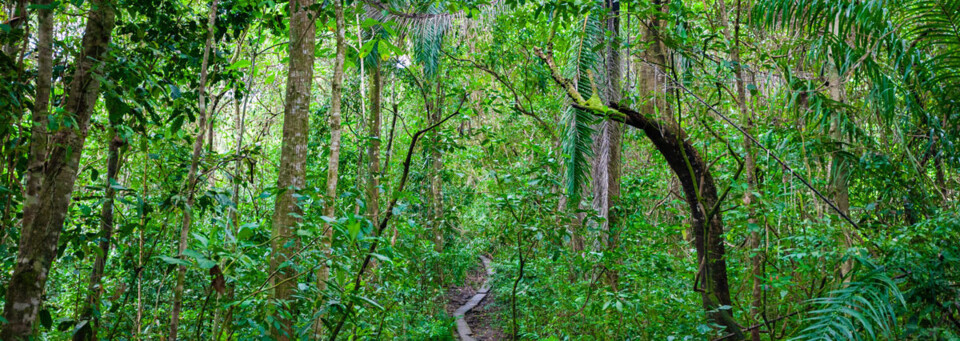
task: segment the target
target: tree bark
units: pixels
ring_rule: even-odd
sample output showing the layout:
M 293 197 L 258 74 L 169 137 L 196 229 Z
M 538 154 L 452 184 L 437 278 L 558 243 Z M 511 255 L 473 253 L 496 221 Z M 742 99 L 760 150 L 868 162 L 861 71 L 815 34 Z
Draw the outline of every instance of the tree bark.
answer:
M 343 78 L 346 47 L 345 40 L 345 23 L 342 0 L 334 0 L 334 6 L 336 25 L 336 54 L 334 64 L 334 74 L 331 86 L 331 105 L 329 121 L 331 133 L 330 144 L 330 155 L 328 161 L 328 169 L 326 185 L 326 193 L 327 201 L 324 207 L 324 216 L 334 218 L 336 213 L 336 204 L 342 132 L 341 119 Z M 328 224 L 324 224 L 324 252 L 329 259 L 332 240 L 332 229 Z M 325 289 L 329 271 L 326 265 L 321 266 L 320 286 L 321 290 Z
M 333 77 L 331 83 L 331 102 L 329 122 L 331 134 L 330 138 L 328 167 L 323 215 L 330 218 L 334 218 L 336 214 L 336 205 L 342 131 L 341 120 L 343 79 L 346 48 L 345 37 L 345 20 L 342 0 L 333 0 L 336 29 L 335 27 L 336 53 L 334 62 Z M 323 244 L 322 251 L 324 255 L 318 274 L 318 288 L 321 294 L 327 289 L 327 282 L 329 278 L 329 268 L 325 263 L 331 258 L 332 252 L 333 229 L 328 222 L 323 224 Z M 314 331 L 316 339 L 321 339 L 323 325 L 321 316 L 314 322 Z
M 144 251 L 143 247 L 144 241 L 144 231 L 147 225 L 146 210 L 146 201 L 149 197 L 148 189 L 147 185 L 148 181 L 148 162 L 143 162 L 143 166 L 141 176 L 141 195 L 142 199 L 139 206 L 140 214 L 140 218 L 138 232 L 138 259 L 137 263 L 138 267 L 142 268 L 144 264 Z M 141 336 L 143 313 L 143 292 L 142 288 L 143 271 L 138 271 L 136 280 L 137 282 L 137 299 L 136 318 L 134 322 L 135 339 L 139 341 Z M 141 144 L 145 161 L 149 158 L 149 144 L 147 136 L 150 129 L 147 128 L 141 136 Z
M 207 36 L 201 64 L 199 90 L 199 106 L 200 110 L 197 131 L 195 138 L 190 168 L 188 172 L 187 198 L 184 208 L 179 241 L 178 258 L 183 259 L 183 254 L 189 244 L 192 215 L 192 209 L 195 198 L 195 188 L 198 181 L 197 173 L 204 142 L 204 136 L 207 118 L 206 95 L 207 69 L 210 53 L 213 43 L 218 0 L 212 0 L 208 18 Z M 177 270 L 176 283 L 174 289 L 174 299 L 172 303 L 171 319 L 168 340 L 176 341 L 177 337 L 183 298 L 184 283 L 186 271 L 186 266 L 180 265 Z
M 444 250 L 443 220 L 442 168 L 443 170 L 442 154 L 440 150 L 440 133 L 437 131 L 431 133 L 431 144 L 429 147 L 431 171 L 430 172 L 430 206 L 429 217 L 430 225 L 433 231 L 434 249 L 438 254 Z M 438 122 L 442 119 L 442 107 L 443 101 L 442 82 L 436 81 L 435 101 L 427 107 L 429 123 L 434 124 Z
M 849 178 L 850 166 L 842 153 L 844 141 L 841 124 L 841 112 L 837 111 L 831 121 L 829 134 L 836 146 L 828 164 L 829 188 L 833 200 L 840 212 L 849 217 Z M 829 97 L 833 100 L 839 102 L 845 102 L 845 91 L 839 69 L 839 56 L 830 48 L 829 55 L 829 61 L 826 66 Z M 860 244 L 860 234 L 853 228 L 844 225 L 840 227 L 843 235 L 843 245 L 848 249 Z M 854 259 L 846 259 L 841 265 L 840 274 L 845 282 L 851 279 L 848 274 L 853 270 Z M 839 13 L 830 29 L 833 34 L 839 34 Z
M 121 148 L 125 145 L 125 141 L 117 134 L 115 129 L 110 127 L 110 140 L 108 150 L 107 173 L 105 184 L 105 194 L 101 209 L 100 220 L 100 237 L 99 246 L 101 253 L 96 256 L 90 277 L 88 289 L 88 298 L 79 320 L 86 321 L 85 325 L 74 333 L 73 340 L 77 341 L 96 340 L 100 319 L 93 317 L 102 315 L 94 312 L 100 311 L 100 302 L 103 291 L 102 284 L 102 278 L 104 274 L 106 262 L 110 251 L 114 228 L 114 202 L 116 191 L 111 184 L 115 183 L 120 166 Z
M 68 86 L 64 109 L 72 115 L 77 124 L 76 129 L 61 129 L 53 135 L 49 155 L 42 169 L 42 178 L 36 212 L 44 212 L 22 228 L 30 232 L 21 237 L 16 264 L 8 286 L 4 312 L 4 317 L 7 321 L 0 332 L 0 339 L 7 340 L 28 339 L 43 301 L 43 292 L 50 268 L 56 256 L 59 239 L 77 177 L 80 158 L 88 131 L 91 116 L 99 94 L 100 82 L 96 73 L 100 73 L 101 61 L 106 54 L 115 22 L 114 2 L 110 0 L 93 0 L 82 41 L 80 54 L 76 59 L 76 65 L 72 79 Z
M 53 60 L 52 55 L 53 27 L 54 26 L 51 6 L 51 0 L 38 0 L 36 4 L 40 6 L 38 13 L 38 72 L 36 80 L 36 93 L 32 117 L 31 140 L 25 179 L 24 199 L 21 238 L 29 233 L 28 226 L 33 226 L 33 222 L 40 204 L 39 194 L 43 177 L 43 170 L 48 149 L 48 134 L 47 130 L 52 77 Z
M 366 186 L 366 216 L 375 226 L 379 220 L 379 180 L 381 175 L 380 166 L 380 134 L 382 106 L 381 100 L 382 78 L 381 69 L 380 65 L 375 65 L 371 71 L 369 92 L 370 102 L 370 112 L 368 118 L 368 168 Z
M 722 306 L 732 306 L 726 270 L 723 222 L 719 208 L 718 192 L 708 166 L 682 129 L 649 118 L 634 110 L 611 103 L 610 107 L 627 115 L 625 123 L 636 128 L 643 130 L 656 148 L 666 160 L 680 182 L 691 214 L 691 227 L 694 232 L 694 241 L 700 270 L 698 285 L 704 308 L 713 322 L 725 327 L 725 332 L 734 334 L 734 339 L 738 340 L 743 338 L 741 328 L 732 318 L 732 309 L 717 309 Z
M 392 113 L 393 113 L 388 135 L 388 141 L 386 147 L 386 153 L 382 171 L 380 172 L 389 174 L 389 170 L 393 144 L 396 131 L 396 125 L 399 114 L 399 104 L 396 97 L 396 84 L 392 83 L 393 94 L 392 99 Z M 392 225 L 390 235 L 391 233 L 390 243 L 391 247 L 395 246 L 398 236 L 398 230 L 396 225 Z
M 309 110 L 314 70 L 315 39 L 316 31 L 315 21 L 314 0 L 295 0 L 289 2 L 290 27 L 289 60 L 280 165 L 277 183 L 278 190 L 273 217 L 271 271 L 278 274 L 272 278 L 273 291 L 271 297 L 277 306 L 273 313 L 281 328 L 271 327 L 271 334 L 275 339 L 283 341 L 294 339 L 293 321 L 286 318 L 287 314 L 275 313 L 287 307 L 296 286 L 296 270 L 288 263 L 295 250 L 297 242 L 292 232 L 300 222 L 302 214 L 296 194 L 305 187 L 307 140 L 309 129 Z

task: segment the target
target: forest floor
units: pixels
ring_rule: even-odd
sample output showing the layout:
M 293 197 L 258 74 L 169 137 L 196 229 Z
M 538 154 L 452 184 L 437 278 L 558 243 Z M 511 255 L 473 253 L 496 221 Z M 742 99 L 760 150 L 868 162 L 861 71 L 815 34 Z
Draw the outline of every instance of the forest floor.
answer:
M 465 341 L 477 340 L 482 341 L 506 339 L 506 335 L 496 327 L 497 308 L 491 303 L 495 301 L 494 293 L 489 290 L 488 283 L 489 278 L 492 273 L 492 269 L 489 264 L 489 259 L 482 257 L 483 261 L 480 266 L 473 269 L 468 273 L 467 278 L 463 286 L 450 288 L 447 293 L 447 302 L 446 310 L 450 314 L 458 318 L 458 336 L 460 340 Z

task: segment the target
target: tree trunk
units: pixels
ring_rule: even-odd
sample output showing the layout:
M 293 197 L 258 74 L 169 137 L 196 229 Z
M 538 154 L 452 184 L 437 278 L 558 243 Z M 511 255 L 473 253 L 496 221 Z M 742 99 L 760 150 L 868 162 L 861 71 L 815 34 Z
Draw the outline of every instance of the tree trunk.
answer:
M 610 106 L 626 114 L 626 124 L 643 130 L 667 162 L 681 183 L 691 215 L 691 227 L 693 231 L 699 271 L 695 285 L 701 294 L 703 306 L 712 321 L 725 327 L 725 332 L 734 334 L 733 340 L 743 339 L 741 328 L 733 319 L 731 309 L 719 309 L 720 306 L 733 306 L 730 295 L 726 268 L 723 223 L 719 207 L 718 192 L 709 169 L 709 165 L 702 159 L 692 142 L 688 141 L 685 132 L 676 126 L 653 120 L 636 111 L 611 102 Z
M 756 174 L 756 165 L 753 147 L 747 136 L 743 136 L 743 143 L 744 152 L 743 169 L 746 174 L 745 178 L 747 185 L 742 201 L 748 213 L 747 224 L 748 235 L 747 247 L 750 251 L 751 275 L 752 279 L 750 313 L 751 317 L 758 321 L 763 312 L 763 293 L 762 289 L 764 253 L 759 249 L 762 235 L 756 215 L 757 210 L 754 204 L 758 199 L 755 193 L 759 191 Z M 741 2 L 737 0 L 736 15 L 732 35 L 729 26 L 728 14 L 725 1 L 720 1 L 721 11 L 721 21 L 727 41 L 733 41 L 729 57 L 734 69 L 736 80 L 737 98 L 735 99 L 742 118 L 742 127 L 748 133 L 752 132 L 754 124 L 754 118 L 752 110 L 748 106 L 748 96 L 746 86 L 748 75 L 744 70 L 740 56 L 740 23 L 742 12 Z M 751 340 L 760 341 L 760 328 L 753 328 L 751 332 Z
M 96 256 L 90 278 L 88 290 L 88 298 L 79 321 L 86 321 L 85 325 L 74 333 L 73 340 L 77 341 L 96 340 L 100 319 L 93 316 L 102 316 L 99 312 L 101 296 L 103 292 L 102 283 L 106 262 L 109 255 L 114 228 L 114 212 L 113 208 L 116 191 L 112 185 L 115 181 L 120 165 L 121 148 L 125 145 L 125 141 L 117 134 L 115 129 L 111 126 L 109 135 L 110 140 L 108 149 L 107 174 L 105 185 L 105 198 L 101 208 L 100 220 L 100 237 L 99 246 L 101 253 Z
M 28 226 L 33 226 L 33 222 L 40 204 L 38 195 L 40 191 L 49 138 L 47 130 L 52 76 L 53 57 L 52 59 L 53 23 L 52 9 L 50 8 L 51 0 L 38 0 L 37 4 L 40 6 L 38 17 L 38 72 L 36 80 L 36 93 L 32 117 L 31 140 L 25 179 L 24 200 L 21 236 L 22 240 L 29 232 Z
M 374 226 L 379 222 L 379 192 L 380 166 L 380 133 L 382 105 L 381 101 L 382 77 L 380 65 L 376 65 L 371 71 L 369 92 L 370 102 L 370 112 L 368 118 L 368 167 L 366 187 L 366 214 L 368 218 Z
M 339 0 L 333 0 L 333 10 L 336 22 L 336 43 L 337 54 L 333 61 L 333 79 L 330 85 L 330 158 L 327 162 L 327 182 L 326 201 L 323 207 L 323 216 L 334 218 L 337 213 L 337 183 L 340 178 L 340 140 L 343 134 L 343 129 L 340 125 L 340 114 L 342 106 L 343 86 L 343 65 L 347 55 L 346 37 L 346 22 L 343 16 L 343 2 Z M 327 288 L 327 281 L 330 277 L 330 269 L 325 262 L 331 257 L 333 241 L 333 227 L 328 223 L 323 223 L 323 252 L 324 256 L 317 278 L 317 286 L 322 294 Z M 314 323 L 314 335 L 318 340 L 322 334 L 323 326 L 322 315 Z
M 431 132 L 431 143 L 428 147 L 430 168 L 429 175 L 429 199 L 430 205 L 428 211 L 428 215 L 429 225 L 432 230 L 433 234 L 435 252 L 440 253 L 444 250 L 443 217 L 442 168 L 443 168 L 442 155 L 440 147 L 441 138 L 439 130 Z M 428 117 L 428 122 L 432 125 L 443 119 L 443 111 L 444 95 L 441 81 L 436 80 L 434 90 L 435 97 L 432 100 L 428 98 L 427 91 L 423 91 L 424 100 Z M 431 85 L 424 84 L 425 89 Z
M 641 112 L 652 117 L 659 117 L 666 121 L 673 120 L 672 107 L 667 101 L 667 92 L 665 68 L 667 64 L 666 48 L 660 35 L 661 21 L 657 15 L 652 15 L 648 24 L 642 26 L 643 35 L 647 40 L 649 47 L 642 52 L 643 60 L 638 67 L 639 72 L 638 87 L 647 99 L 640 107 Z M 661 12 L 665 12 L 669 9 L 659 1 L 655 1 Z
M 137 263 L 138 267 L 142 268 L 144 264 L 143 256 L 144 232 L 146 228 L 146 208 L 145 204 L 149 197 L 148 189 L 147 185 L 148 181 L 148 162 L 144 161 L 143 164 L 141 179 L 141 195 L 142 199 L 140 202 L 140 218 L 138 232 L 138 259 Z M 142 327 L 143 309 L 142 281 L 143 275 L 143 271 L 137 271 L 137 299 L 136 318 L 134 322 L 134 328 L 136 340 L 140 340 Z M 149 144 L 147 137 L 149 129 L 147 128 L 141 136 L 141 144 L 145 161 L 149 158 Z
M 278 191 L 273 218 L 272 239 L 272 255 L 270 265 L 271 273 L 276 273 L 272 280 L 273 289 L 272 296 L 277 311 L 283 311 L 288 305 L 296 284 L 294 267 L 285 263 L 289 262 L 297 243 L 292 232 L 300 222 L 302 211 L 298 204 L 296 193 L 305 187 L 307 140 L 309 129 L 309 110 L 312 86 L 315 46 L 315 11 L 309 7 L 314 5 L 314 0 L 297 0 L 289 2 L 290 27 L 289 60 L 280 165 L 277 183 Z M 287 314 L 273 312 L 281 329 L 272 326 L 271 333 L 276 340 L 286 341 L 295 338 L 293 321 L 286 319 Z
M 830 130 L 830 136 L 837 147 L 832 154 L 828 167 L 829 183 L 828 188 L 837 207 L 843 214 L 849 216 L 849 176 L 850 166 L 841 152 L 843 148 L 844 140 L 842 132 L 840 112 L 836 112 L 831 121 Z M 827 78 L 829 95 L 832 100 L 839 102 L 845 102 L 845 92 L 842 79 L 839 73 L 838 59 L 831 47 L 829 61 L 827 68 Z M 844 237 L 843 244 L 847 249 L 851 248 L 859 244 L 860 237 L 856 230 L 844 224 L 841 228 L 842 233 Z M 841 265 L 841 276 L 846 281 L 851 280 L 848 276 L 854 265 L 854 259 L 846 259 Z M 831 28 L 834 35 L 839 33 L 840 18 L 838 14 Z
M 385 159 L 383 165 L 383 170 L 380 172 L 389 174 L 389 170 L 393 144 L 396 131 L 396 125 L 399 114 L 399 104 L 396 97 L 396 85 L 394 81 L 392 84 L 393 93 L 392 100 L 392 118 L 389 130 L 388 142 L 387 142 Z M 398 236 L 398 230 L 396 225 L 392 225 L 390 235 L 391 233 L 390 243 L 391 247 L 395 246 Z
M 330 151 L 326 184 L 325 202 L 323 211 L 323 215 L 330 218 L 334 218 L 336 214 L 337 184 L 338 184 L 342 129 L 341 125 L 342 93 L 346 47 L 345 38 L 345 20 L 342 0 L 333 0 L 336 26 L 335 36 L 336 42 L 336 54 L 334 62 L 334 73 L 331 85 L 331 104 L 329 121 L 331 134 L 329 147 Z M 326 260 L 330 259 L 332 250 L 333 228 L 326 222 L 323 227 L 324 237 L 324 243 L 322 250 L 324 256 L 318 275 L 318 287 L 321 294 L 326 290 L 329 277 L 329 269 L 326 264 Z M 316 320 L 314 327 L 315 336 L 319 339 L 322 332 L 322 316 Z
M 199 106 L 200 110 L 197 131 L 195 138 L 190 168 L 188 172 L 187 199 L 184 208 L 179 242 L 178 257 L 183 259 L 183 253 L 187 248 L 189 244 L 192 215 L 192 209 L 195 197 L 195 187 L 197 183 L 197 173 L 203 146 L 207 118 L 206 95 L 207 68 L 211 49 L 212 49 L 217 8 L 217 0 L 212 0 L 208 18 L 207 35 L 201 65 L 199 89 Z M 180 313 L 182 306 L 186 266 L 180 265 L 177 270 L 176 283 L 174 289 L 174 298 L 172 305 L 171 319 L 168 340 L 176 341 L 180 319 Z
M 602 249 L 609 251 L 617 249 L 617 215 L 615 210 L 620 194 L 621 156 L 621 123 L 610 120 L 605 120 L 598 126 L 593 148 L 594 158 L 592 159 L 593 183 L 593 200 L 592 204 L 598 215 L 604 219 L 600 227 L 601 231 Z M 619 33 L 619 0 L 605 0 L 604 7 L 608 11 L 606 21 L 607 41 L 605 51 L 606 67 L 605 88 L 602 95 L 608 102 L 619 103 L 621 99 L 621 82 L 622 78 Z M 618 278 L 616 270 L 608 269 L 606 280 L 616 290 Z
M 88 131 L 90 119 L 99 94 L 100 77 L 93 74 L 100 72 L 101 60 L 106 54 L 115 20 L 114 3 L 110 0 L 93 0 L 82 42 L 80 55 L 76 59 L 76 65 L 63 107 L 77 121 L 77 129 L 61 129 L 52 136 L 52 146 L 42 171 L 43 177 L 38 195 L 37 212 L 45 213 L 36 216 L 24 230 L 30 232 L 21 237 L 16 264 L 8 286 L 4 312 L 4 317 L 7 321 L 0 332 L 0 339 L 7 340 L 25 339 L 29 337 L 43 300 L 43 292 L 50 268 L 56 256 L 59 239 L 77 177 L 80 158 Z

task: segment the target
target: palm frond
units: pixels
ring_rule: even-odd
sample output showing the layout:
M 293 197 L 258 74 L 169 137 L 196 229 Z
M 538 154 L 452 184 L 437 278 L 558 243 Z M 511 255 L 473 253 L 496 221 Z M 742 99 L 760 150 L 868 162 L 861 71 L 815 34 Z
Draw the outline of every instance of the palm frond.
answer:
M 859 56 L 854 57 L 853 50 L 860 50 L 869 56 L 872 51 L 883 46 L 889 46 L 901 41 L 896 33 L 897 27 L 893 19 L 897 16 L 897 12 L 904 0 L 760 0 L 753 9 L 751 20 L 755 25 L 769 29 L 785 29 L 805 35 L 814 39 L 811 54 L 815 56 L 825 57 L 829 50 L 833 50 L 833 56 L 838 58 L 836 66 L 841 74 L 858 62 Z
M 423 65 L 425 74 L 429 77 L 435 75 L 439 67 L 440 53 L 444 36 L 450 31 L 456 21 L 476 19 L 467 11 L 447 12 L 439 5 L 432 1 L 391 0 L 384 2 L 373 0 L 365 0 L 365 12 L 368 18 L 374 19 L 382 23 L 394 23 L 397 31 L 409 34 L 412 38 L 415 61 Z M 497 0 L 480 7 L 482 14 L 496 14 L 502 7 Z
M 793 340 L 883 340 L 896 339 L 898 329 L 897 324 L 896 310 L 906 305 L 904 299 L 895 282 L 886 275 L 882 267 L 875 267 L 860 258 L 860 265 L 870 270 L 853 281 L 843 284 L 841 288 L 831 291 L 827 296 L 810 300 L 810 304 L 817 306 L 806 320 L 810 324 Z
M 786 28 L 815 35 L 827 33 L 832 33 L 839 36 L 848 36 L 851 32 L 858 33 L 856 39 L 870 38 L 870 34 L 882 33 L 889 24 L 888 17 L 890 9 L 902 4 L 903 0 L 871 0 L 865 1 L 841 0 L 760 0 L 754 8 L 753 19 L 755 23 L 773 28 Z
M 930 64 L 929 69 L 937 70 L 935 78 L 931 80 L 935 83 L 945 82 L 955 86 L 960 84 L 960 0 L 918 0 L 908 7 L 908 20 L 911 36 L 918 41 L 924 42 L 927 49 L 932 55 L 928 62 Z
M 585 186 L 589 183 L 590 165 L 589 159 L 593 156 L 592 150 L 594 130 L 591 125 L 597 120 L 589 113 L 569 106 L 565 112 L 563 122 L 563 138 L 562 145 L 564 154 L 566 173 L 566 187 L 568 198 L 568 207 L 574 209 L 578 208 L 581 201 Z M 573 79 L 577 86 L 578 91 L 586 98 L 591 97 L 598 84 L 602 84 L 601 80 L 596 78 L 604 72 L 599 72 L 602 67 L 602 59 L 598 52 L 602 45 L 602 29 L 597 16 L 588 13 L 578 24 L 572 44 L 567 52 L 568 60 L 567 66 L 564 71 L 567 77 Z
M 604 74 L 601 70 L 603 66 L 602 56 L 598 53 L 602 47 L 603 30 L 598 16 L 592 13 L 587 13 L 583 19 L 577 22 L 576 33 L 567 53 L 568 59 L 567 67 L 564 69 L 565 77 L 573 79 L 582 97 L 587 98 L 593 96 L 593 91 L 599 84 L 603 84 L 602 80 L 598 78 Z
M 585 186 L 589 183 L 590 169 L 589 158 L 593 156 L 592 147 L 594 130 L 590 125 L 594 119 L 591 113 L 568 106 L 564 113 L 564 129 L 562 145 L 564 155 L 566 174 L 566 189 L 568 198 L 567 202 L 568 208 L 575 209 L 579 207 Z

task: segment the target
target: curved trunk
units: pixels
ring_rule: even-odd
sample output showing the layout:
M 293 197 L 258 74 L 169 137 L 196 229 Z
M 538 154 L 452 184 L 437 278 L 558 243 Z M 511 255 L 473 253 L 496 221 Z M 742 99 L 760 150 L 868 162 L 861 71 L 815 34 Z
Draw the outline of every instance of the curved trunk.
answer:
M 61 129 L 52 136 L 51 148 L 42 168 L 42 180 L 38 195 L 37 212 L 43 212 L 22 228 L 29 233 L 21 237 L 16 264 L 8 287 L 3 317 L 8 321 L 0 332 L 0 340 L 21 340 L 29 337 L 43 301 L 43 292 L 50 268 L 56 256 L 59 239 L 78 172 L 80 158 L 87 135 L 91 116 L 99 94 L 100 77 L 93 74 L 100 72 L 100 61 L 106 54 L 115 20 L 114 3 L 110 0 L 94 0 L 87 22 L 82 42 L 82 50 L 76 60 L 76 65 L 72 80 L 68 86 L 64 109 L 72 115 L 77 123 L 77 129 Z
M 687 140 L 685 132 L 681 129 L 649 118 L 632 109 L 611 103 L 610 107 L 627 115 L 623 121 L 628 125 L 643 130 L 659 152 L 663 156 L 681 184 L 691 215 L 691 227 L 693 231 L 699 271 L 695 287 L 701 294 L 703 305 L 712 321 L 726 328 L 726 332 L 734 333 L 734 339 L 742 339 L 740 327 L 733 319 L 730 309 L 718 309 L 722 306 L 732 306 L 727 276 L 723 238 L 724 228 L 719 206 L 718 192 L 708 166 L 692 143 Z
M 734 321 L 731 309 L 718 309 L 722 306 L 732 306 L 727 277 L 723 236 L 723 224 L 719 207 L 719 199 L 717 190 L 707 164 L 679 126 L 666 124 L 654 118 L 646 116 L 630 108 L 614 103 L 605 106 L 592 98 L 588 101 L 582 98 L 571 81 L 561 75 L 552 55 L 552 46 L 548 45 L 547 51 L 535 47 L 534 52 L 546 63 L 554 80 L 574 102 L 575 107 L 582 110 L 589 110 L 599 116 L 619 121 L 636 128 L 643 130 L 676 175 L 682 186 L 691 215 L 691 227 L 694 231 L 694 241 L 699 269 L 695 283 L 695 290 L 701 293 L 702 303 L 711 321 L 725 327 L 727 333 L 733 333 L 729 338 L 735 340 L 743 339 L 741 327 Z

